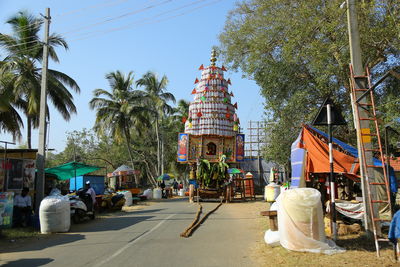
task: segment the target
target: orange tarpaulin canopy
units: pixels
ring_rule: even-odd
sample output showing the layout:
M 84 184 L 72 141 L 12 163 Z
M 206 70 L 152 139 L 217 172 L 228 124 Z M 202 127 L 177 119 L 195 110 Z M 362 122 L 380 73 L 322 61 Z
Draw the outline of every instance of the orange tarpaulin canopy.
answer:
M 300 141 L 297 146 L 306 150 L 307 152 L 306 173 L 330 173 L 329 154 L 329 148 L 327 143 L 326 143 L 314 134 L 311 129 L 306 126 L 304 126 L 301 133 Z M 357 173 L 359 169 L 358 159 L 350 155 L 348 155 L 338 150 L 334 146 L 333 150 L 334 170 L 335 173 L 341 173 L 346 174 L 350 176 L 354 176 L 358 177 Z

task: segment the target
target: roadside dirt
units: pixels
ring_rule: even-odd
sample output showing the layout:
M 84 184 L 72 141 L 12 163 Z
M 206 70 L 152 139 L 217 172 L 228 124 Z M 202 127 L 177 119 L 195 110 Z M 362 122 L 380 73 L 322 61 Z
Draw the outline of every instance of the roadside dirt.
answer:
M 261 211 L 268 210 L 268 204 L 262 201 L 259 201 L 248 204 L 238 205 L 238 212 L 250 212 L 246 210 L 251 210 L 251 214 L 256 216 L 256 226 L 248 226 L 257 228 L 257 241 L 254 246 L 250 250 L 252 256 L 259 266 L 274 266 L 278 265 L 289 266 L 374 266 L 400 266 L 400 263 L 394 262 L 393 250 L 391 246 L 385 246 L 381 250 L 381 257 L 377 258 L 373 240 L 366 239 L 362 234 L 356 235 L 341 236 L 337 242 L 338 245 L 346 249 L 346 252 L 333 255 L 329 255 L 289 251 L 280 246 L 276 247 L 271 247 L 264 242 L 264 236 L 265 232 L 269 227 L 268 218 L 259 215 Z

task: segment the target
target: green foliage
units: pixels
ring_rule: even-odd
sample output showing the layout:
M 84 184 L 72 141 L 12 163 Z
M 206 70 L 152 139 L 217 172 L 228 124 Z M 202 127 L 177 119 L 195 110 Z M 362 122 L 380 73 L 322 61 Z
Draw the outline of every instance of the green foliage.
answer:
M 219 188 L 226 176 L 229 165 L 226 163 L 222 161 L 214 163 L 210 163 L 209 161 L 204 159 L 200 159 L 197 168 L 196 174 L 196 178 L 202 186 L 208 187 Z
M 31 148 L 31 128 L 38 128 L 39 122 L 41 69 L 38 65 L 42 62 L 43 45 L 38 35 L 43 23 L 43 19 L 33 16 L 26 12 L 20 12 L 6 22 L 12 27 L 12 35 L 0 34 L 0 46 L 5 52 L 5 57 L 0 63 L 0 76 L 1 80 L 6 79 L 7 85 L 2 81 L 0 85 L 0 96 L 4 94 L 8 95 L 7 102 L 0 103 L 0 130 L 10 132 L 16 137 L 20 136 L 20 129 L 23 125 L 20 117 L 17 115 L 16 110 L 23 112 L 27 118 L 27 129 L 28 147 Z M 76 113 L 76 108 L 73 102 L 73 97 L 68 88 L 78 93 L 80 92 L 80 88 L 72 78 L 65 74 L 56 70 L 48 69 L 48 83 L 47 94 L 53 105 L 65 120 L 69 121 L 71 114 Z M 60 46 L 68 50 L 67 42 L 60 36 L 52 33 L 49 37 L 49 57 L 58 63 L 58 58 L 54 48 Z
M 315 115 L 319 106 L 327 95 L 331 95 L 343 111 L 349 126 L 337 128 L 335 134 L 345 141 L 354 143 L 355 135 L 352 125 L 352 116 L 348 86 L 349 73 L 348 66 L 350 61 L 348 42 L 346 9 L 339 9 L 342 0 L 327 1 L 311 0 L 306 1 L 294 0 L 249 0 L 241 2 L 229 15 L 223 31 L 220 36 L 222 55 L 229 66 L 236 70 L 241 69 L 247 77 L 255 80 L 261 89 L 261 94 L 265 99 L 266 119 L 269 123 L 266 128 L 268 139 L 264 154 L 266 159 L 286 165 L 290 154 L 290 145 L 297 136 L 302 123 L 310 123 Z M 359 24 L 364 63 L 372 69 L 374 77 L 378 77 L 390 68 L 399 65 L 400 29 L 400 2 L 384 0 L 382 1 L 358 1 Z M 400 116 L 400 106 L 396 105 L 399 95 L 393 92 L 399 87 L 398 81 L 393 78 L 387 81 L 377 98 L 378 107 L 390 113 L 381 113 L 382 120 L 389 121 Z

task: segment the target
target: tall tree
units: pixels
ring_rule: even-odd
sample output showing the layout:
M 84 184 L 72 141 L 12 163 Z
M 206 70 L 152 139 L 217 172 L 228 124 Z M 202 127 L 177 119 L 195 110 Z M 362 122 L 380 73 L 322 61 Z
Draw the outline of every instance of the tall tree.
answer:
M 11 79 L 12 75 L 8 73 L 0 73 L 0 132 L 10 133 L 13 137 L 13 139 L 21 138 L 21 132 L 20 130 L 23 126 L 23 121 L 18 112 L 13 105 L 18 104 L 12 101 L 14 100 L 13 93 L 13 88 L 11 83 Z
M 27 131 L 28 147 L 31 148 L 31 131 L 32 127 L 37 128 L 39 121 L 40 92 L 41 76 L 41 67 L 38 65 L 41 63 L 43 54 L 43 45 L 38 35 L 43 23 L 43 19 L 35 17 L 26 12 L 20 12 L 11 18 L 6 22 L 11 26 L 13 33 L 10 35 L 0 34 L 0 46 L 6 51 L 6 55 L 1 66 L 0 72 L 7 72 L 13 74 L 12 82 L 14 89 L 14 102 L 20 102 L 18 108 L 22 110 L 27 118 Z M 78 85 L 72 78 L 65 74 L 56 70 L 48 69 L 48 96 L 54 106 L 60 113 L 65 120 L 70 120 L 71 114 L 76 113 L 76 108 L 73 102 L 73 97 L 67 88 L 70 88 L 79 94 L 80 90 Z M 56 62 L 60 62 L 54 48 L 58 46 L 68 49 L 66 41 L 59 35 L 52 33 L 49 37 L 49 57 Z M 48 107 L 46 116 L 50 116 Z
M 294 0 L 246 0 L 239 4 L 229 15 L 223 31 L 220 36 L 222 56 L 233 69 L 240 69 L 250 78 L 254 79 L 261 88 L 261 93 L 265 100 L 267 120 L 275 122 L 267 125 L 268 141 L 266 158 L 282 164 L 286 164 L 290 154 L 290 144 L 295 138 L 302 123 L 310 122 L 315 115 L 318 107 L 327 95 L 331 95 L 346 113 L 349 122 L 352 122 L 348 84 L 349 73 L 348 68 L 349 56 L 346 9 L 339 9 L 342 0 L 327 1 L 313 0 L 306 1 Z M 373 74 L 377 75 L 399 64 L 400 30 L 400 2 L 388 0 L 380 1 L 358 1 L 360 31 L 362 43 L 363 58 L 366 65 L 373 69 Z M 387 99 L 399 98 L 389 90 L 380 92 L 377 103 L 383 104 Z M 351 128 L 341 128 L 341 135 L 345 137 L 355 136 Z M 400 107 L 392 107 L 391 111 L 400 116 Z M 386 84 L 394 84 L 393 79 Z
M 159 80 L 156 74 L 152 72 L 146 72 L 141 79 L 137 80 L 136 84 L 143 87 L 146 94 L 148 107 L 153 111 L 151 114 L 154 115 L 153 118 L 157 141 L 157 171 L 159 176 L 163 170 L 163 162 L 161 150 L 163 141 L 161 132 L 159 128 L 160 124 L 164 118 L 165 114 L 170 114 L 173 112 L 173 108 L 168 104 L 169 100 L 175 103 L 175 96 L 171 93 L 167 92 L 166 88 L 168 84 L 168 80 L 165 75 Z
M 108 81 L 112 92 L 102 89 L 95 89 L 93 92 L 94 96 L 89 104 L 91 109 L 96 109 L 96 120 L 94 128 L 99 134 L 112 136 L 116 141 L 120 142 L 125 139 L 126 144 L 133 169 L 135 167 L 134 161 L 135 162 L 132 149 L 131 134 L 131 129 L 134 129 L 144 118 L 143 114 L 146 109 L 143 105 L 145 97 L 142 91 L 133 89 L 134 78 L 132 72 L 130 72 L 126 75 L 119 71 L 107 73 L 105 77 Z M 135 176 L 136 182 L 138 185 L 140 182 L 137 176 Z

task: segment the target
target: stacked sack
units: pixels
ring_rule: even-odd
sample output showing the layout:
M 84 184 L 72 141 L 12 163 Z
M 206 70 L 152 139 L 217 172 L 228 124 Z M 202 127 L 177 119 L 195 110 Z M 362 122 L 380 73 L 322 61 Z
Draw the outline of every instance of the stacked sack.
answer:
M 68 198 L 60 195 L 53 195 L 45 198 L 41 201 L 39 209 L 39 214 L 41 233 L 66 232 L 68 232 L 70 228 L 70 203 Z

